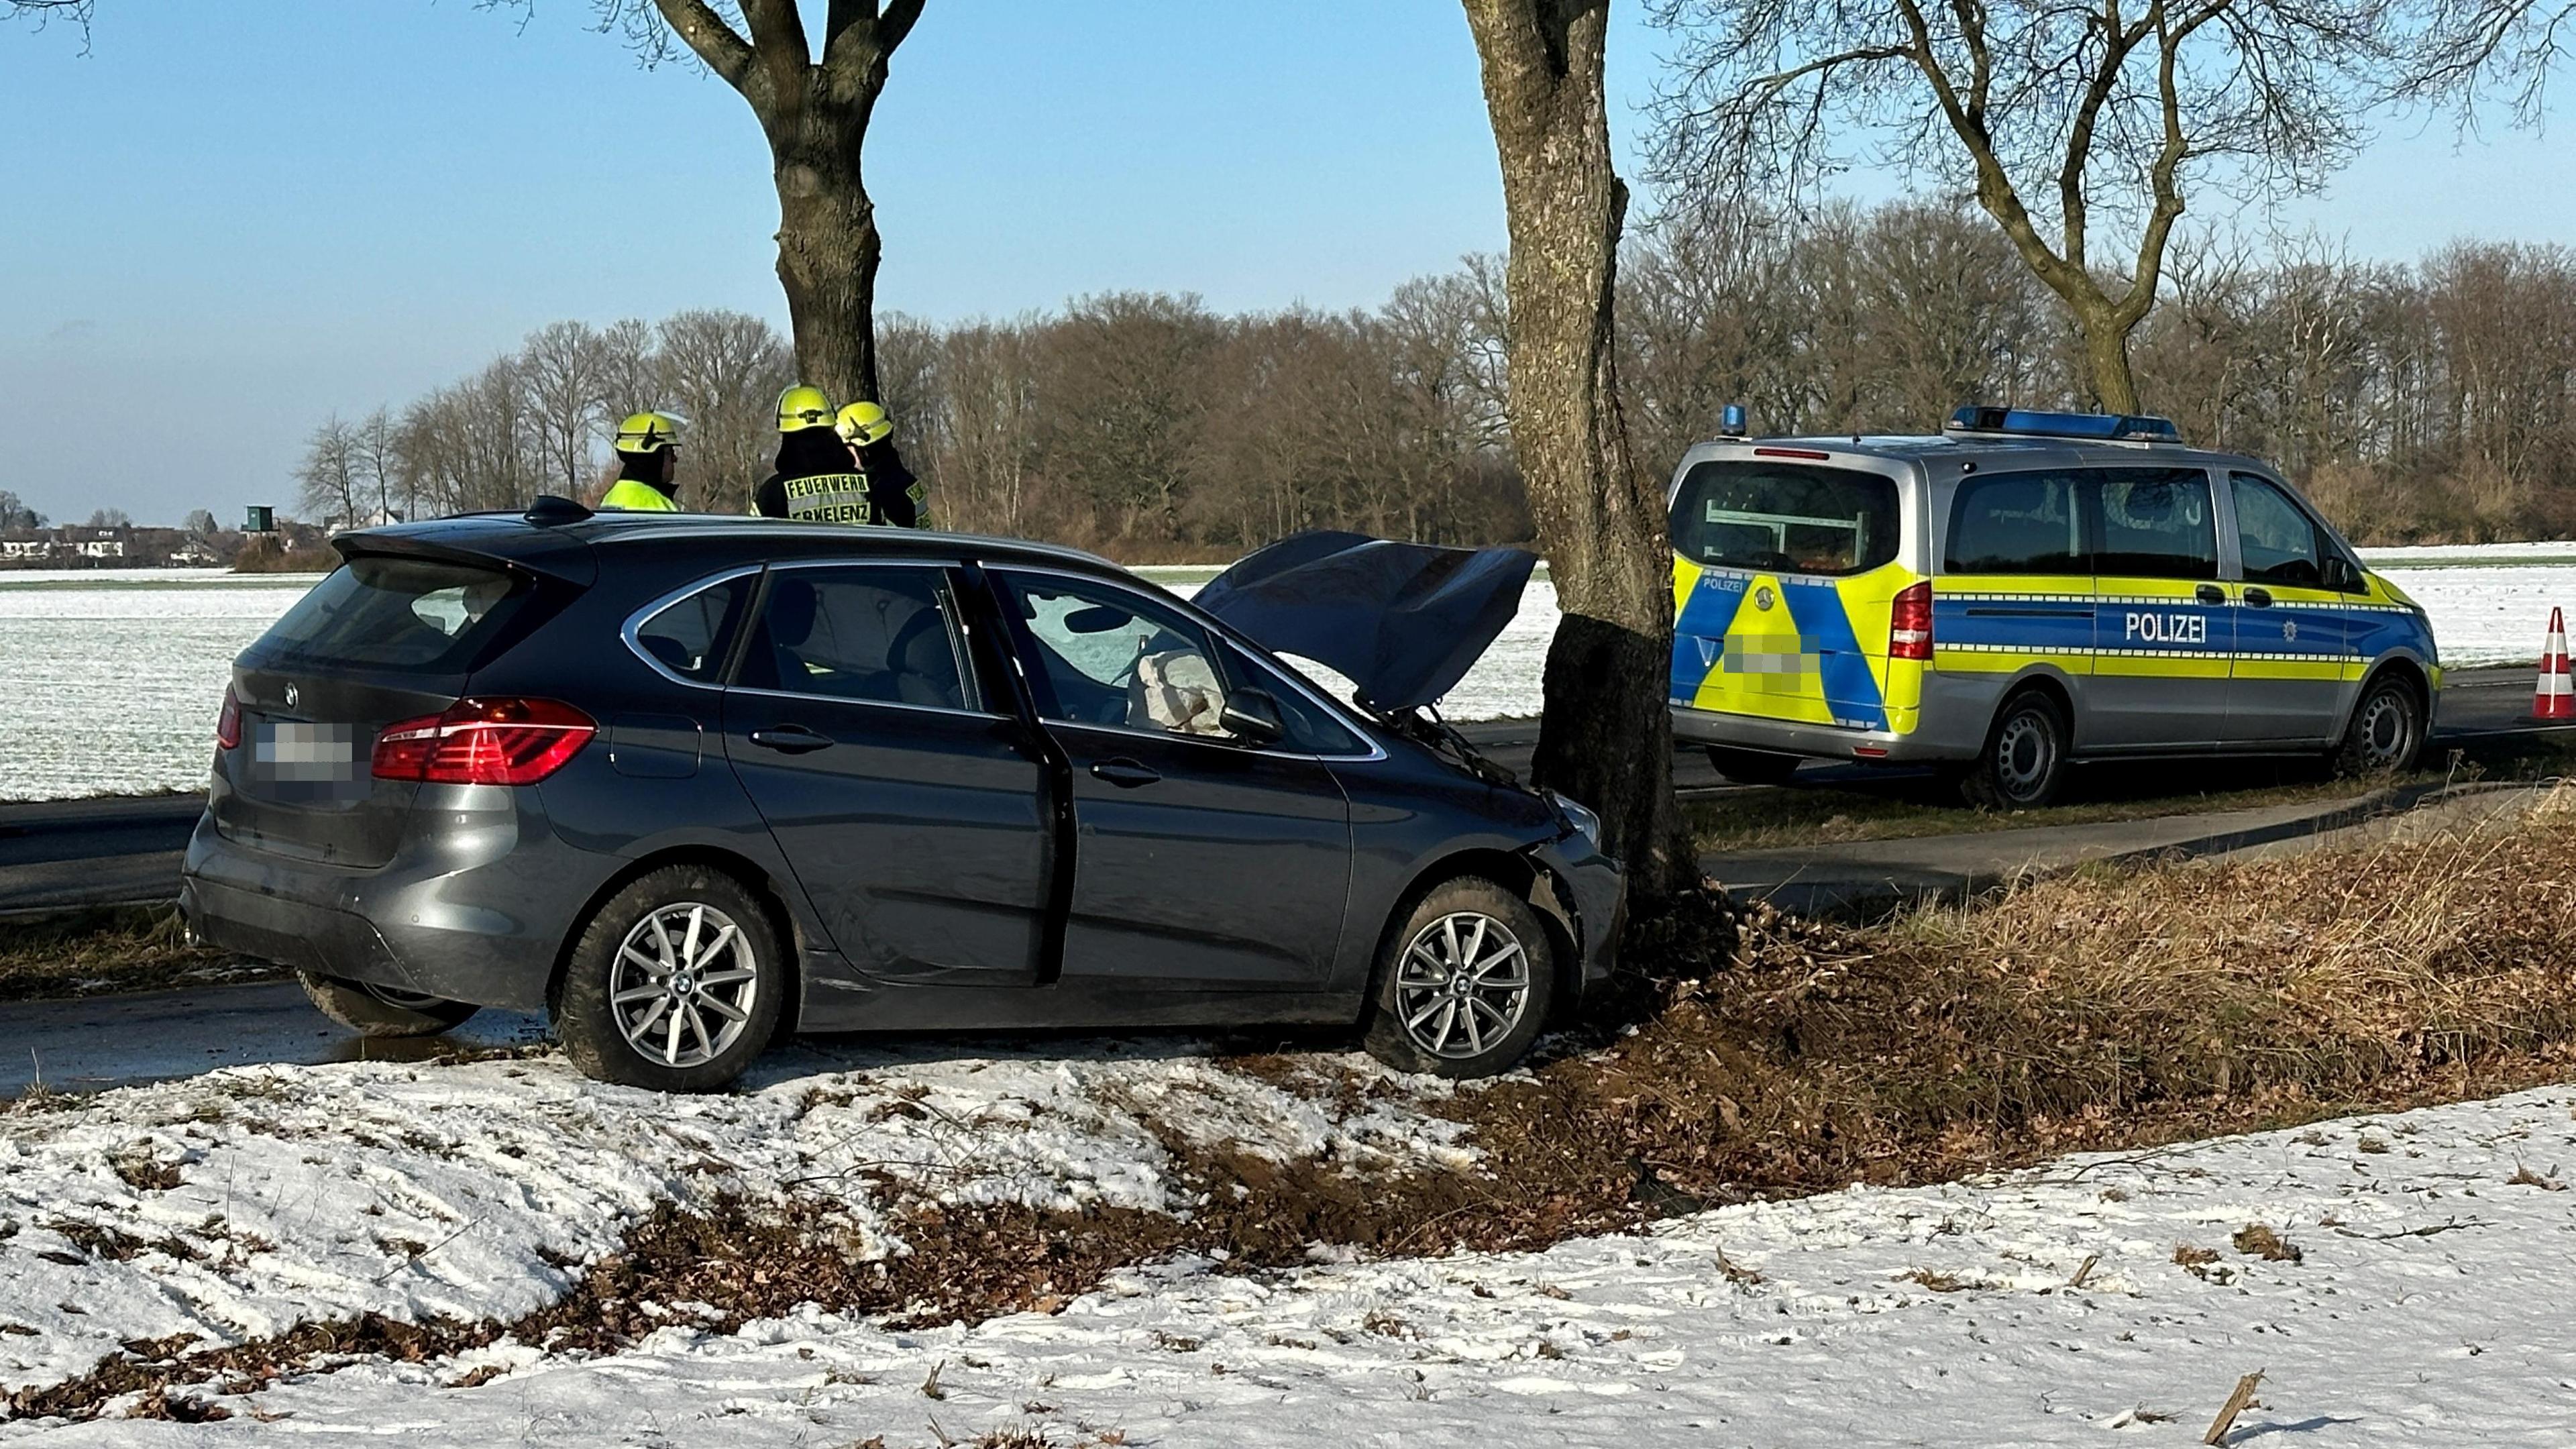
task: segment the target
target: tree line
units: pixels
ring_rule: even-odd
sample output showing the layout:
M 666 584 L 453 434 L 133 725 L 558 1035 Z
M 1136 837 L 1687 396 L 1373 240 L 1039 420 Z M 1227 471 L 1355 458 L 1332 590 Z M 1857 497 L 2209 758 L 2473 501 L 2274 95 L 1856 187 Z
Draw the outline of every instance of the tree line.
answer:
M 1498 261 L 1474 256 L 1455 271 L 1408 281 L 1376 309 L 1220 314 L 1189 295 L 1118 293 L 1079 298 L 1056 312 L 945 325 L 889 314 L 876 327 L 881 391 L 942 526 L 1073 543 L 1133 559 L 1226 557 L 1306 527 L 1340 527 L 1440 542 L 1529 541 L 1534 524 L 1506 420 L 1508 318 Z M 2273 248 L 2194 240 L 2181 246 L 2133 352 L 2144 404 L 2175 417 L 2191 441 L 2248 452 L 2290 470 L 2359 541 L 2478 540 L 2576 532 L 2576 253 L 2553 247 L 2457 242 L 2412 265 L 2357 260 L 2314 240 Z M 1770 433 L 1923 432 L 1967 401 L 2046 407 L 2087 406 L 2091 367 L 2082 333 L 1991 225 L 1961 207 L 1909 202 L 1783 214 L 1727 209 L 1666 218 L 1631 238 L 1622 266 L 1616 339 L 1635 468 L 1656 480 L 1737 401 Z M 795 378 L 792 349 L 766 321 L 746 314 L 692 310 L 661 321 L 549 325 L 482 369 L 410 403 L 317 427 L 298 473 L 306 515 L 333 524 L 523 506 L 540 491 L 594 499 L 603 483 L 608 433 L 626 411 L 662 406 L 690 419 L 681 484 L 689 506 L 739 513 L 771 461 L 775 394 Z

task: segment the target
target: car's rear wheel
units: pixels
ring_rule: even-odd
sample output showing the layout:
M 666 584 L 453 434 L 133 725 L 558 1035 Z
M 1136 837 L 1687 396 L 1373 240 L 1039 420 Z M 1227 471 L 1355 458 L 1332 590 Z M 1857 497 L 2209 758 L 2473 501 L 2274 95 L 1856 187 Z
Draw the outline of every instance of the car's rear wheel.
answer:
M 1488 878 L 1460 876 L 1427 892 L 1388 936 L 1364 1031 L 1369 1052 L 1399 1070 L 1460 1078 L 1484 1077 L 1507 1070 L 1525 1054 L 1543 1027 L 1559 971 L 1552 939 L 1528 902 Z
M 1798 756 L 1720 746 L 1708 746 L 1706 751 L 1711 764 L 1720 775 L 1733 782 L 1749 785 L 1779 785 L 1789 780 L 1802 761 Z
M 478 1006 L 406 991 L 299 971 L 299 981 L 310 1002 L 330 1020 L 373 1039 L 434 1036 L 462 1024 L 477 1012 Z
M 2063 785 L 2072 735 L 2064 712 L 2055 699 L 2039 689 L 2030 689 L 2010 699 L 1996 717 L 1983 751 L 1960 780 L 1961 792 L 1969 804 L 1988 809 L 2017 810 L 2037 808 L 2053 802 Z
M 600 1080 L 664 1091 L 709 1091 L 732 1081 L 766 1048 L 775 1033 L 792 979 L 764 905 L 735 877 L 704 866 L 671 866 L 641 877 L 613 896 L 588 922 L 574 947 L 556 1003 L 556 1032 L 577 1067 Z
M 2422 749 L 2426 736 L 2424 704 L 2411 682 L 2396 674 L 2383 674 L 2372 680 L 2357 704 L 2344 737 L 2332 758 L 2337 774 L 2348 776 L 2402 772 L 2412 767 Z

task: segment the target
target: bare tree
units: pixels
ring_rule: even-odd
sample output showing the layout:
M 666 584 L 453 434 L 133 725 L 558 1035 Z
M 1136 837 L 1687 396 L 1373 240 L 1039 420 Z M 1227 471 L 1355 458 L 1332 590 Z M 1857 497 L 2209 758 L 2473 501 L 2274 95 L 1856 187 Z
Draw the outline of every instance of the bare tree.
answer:
M 789 383 L 793 359 L 769 323 L 747 314 L 715 310 L 695 310 L 676 314 L 658 326 L 656 357 L 660 397 L 690 420 L 681 446 L 681 483 L 688 506 L 709 511 L 746 511 L 757 481 L 767 473 L 777 442 L 774 405 L 778 392 Z
M 1797 0 L 1649 0 L 1652 17 L 1681 36 L 1676 71 L 1659 96 L 1659 179 L 1701 194 L 1805 194 L 1854 158 L 1889 160 L 1975 197 L 2033 273 L 2063 300 L 2081 330 L 2092 393 L 2104 409 L 2127 412 L 2140 405 L 2127 344 L 2156 301 L 2171 236 L 2195 190 L 2265 196 L 2314 187 L 2357 150 L 2367 110 L 2413 71 L 2420 24 L 2400 0 L 2105 0 L 2076 4 L 1898 1 L 1893 5 Z
M 45 526 L 45 516 L 26 505 L 19 495 L 12 491 L 0 489 L 0 530 L 37 529 Z
M 211 511 L 202 508 L 190 511 L 182 525 L 186 532 L 202 537 L 211 536 L 221 531 L 220 526 Z
M 921 15 L 921 0 L 832 0 L 826 9 L 818 56 L 797 0 L 595 0 L 603 28 L 622 29 L 649 64 L 677 56 L 673 38 L 748 102 L 770 146 L 780 210 L 777 269 L 788 303 L 799 375 L 839 399 L 878 397 L 872 306 L 882 245 L 863 178 L 862 151 L 874 105 L 888 78 L 888 62 Z
M 87 522 L 86 526 L 93 529 L 124 529 L 132 526 L 130 515 L 123 509 L 109 507 L 94 510 Z
M 1695 875 L 1693 859 L 1680 847 L 1671 784 L 1671 725 L 1666 702 L 1672 634 L 1671 553 L 1660 488 L 1633 468 L 1619 402 L 1613 329 L 1617 257 L 1628 196 L 1613 167 L 1603 82 L 1609 0 L 1464 0 L 1501 165 L 1510 248 L 1507 270 L 1510 423 L 1530 502 L 1564 615 L 1545 666 L 1543 719 L 1533 774 L 1601 813 L 1609 850 L 1627 860 L 1636 890 L 1661 896 Z
M 563 497 L 578 497 L 592 480 L 594 452 L 611 375 L 608 347 L 600 334 L 582 322 L 561 321 L 543 327 L 527 336 L 519 355 L 519 378 L 526 391 L 529 418 L 538 446 Z
M 359 514 L 359 499 L 363 491 L 355 429 L 334 415 L 310 434 L 304 456 L 296 471 L 302 509 L 326 526 L 352 524 Z

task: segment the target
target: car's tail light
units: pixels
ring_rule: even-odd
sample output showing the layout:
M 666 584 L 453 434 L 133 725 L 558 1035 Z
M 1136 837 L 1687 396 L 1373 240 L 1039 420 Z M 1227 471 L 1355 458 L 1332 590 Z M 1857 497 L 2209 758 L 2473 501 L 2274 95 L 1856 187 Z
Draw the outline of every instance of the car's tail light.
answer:
M 1933 635 L 1932 588 L 1928 580 L 1904 588 L 1893 599 L 1889 634 L 1888 657 L 1892 659 L 1929 660 L 1932 656 Z
M 580 710 L 557 701 L 520 698 L 466 698 L 439 714 L 394 722 L 377 735 L 370 768 L 377 778 L 433 783 L 523 785 L 545 779 L 573 757 L 597 731 L 596 721 Z
M 232 687 L 227 685 L 215 727 L 215 742 L 220 750 L 231 750 L 239 746 L 241 722 L 239 701 Z

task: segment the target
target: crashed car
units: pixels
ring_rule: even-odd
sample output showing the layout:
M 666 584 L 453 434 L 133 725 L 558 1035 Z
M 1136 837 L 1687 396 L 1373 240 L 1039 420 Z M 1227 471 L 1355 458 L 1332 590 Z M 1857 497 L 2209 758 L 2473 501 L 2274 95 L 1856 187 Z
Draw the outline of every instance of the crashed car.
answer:
M 366 1035 L 434 1035 L 485 1007 L 548 1011 L 571 1060 L 601 1079 L 672 1091 L 719 1087 L 784 1032 L 1340 1024 L 1395 1067 L 1465 1078 L 1505 1070 L 1608 973 L 1623 882 L 1583 807 L 1518 786 L 1428 711 L 1512 617 L 1532 562 L 1525 552 L 1439 549 L 1342 534 L 1303 534 L 1248 557 L 1186 602 L 1095 557 L 1027 542 L 742 518 L 598 514 L 550 499 L 529 511 L 369 529 L 336 540 L 345 562 L 239 657 L 220 713 L 209 803 L 185 856 L 181 908 L 203 940 L 292 966 L 323 1013 Z M 1304 655 L 1354 687 L 1347 703 L 1279 656 Z

